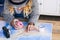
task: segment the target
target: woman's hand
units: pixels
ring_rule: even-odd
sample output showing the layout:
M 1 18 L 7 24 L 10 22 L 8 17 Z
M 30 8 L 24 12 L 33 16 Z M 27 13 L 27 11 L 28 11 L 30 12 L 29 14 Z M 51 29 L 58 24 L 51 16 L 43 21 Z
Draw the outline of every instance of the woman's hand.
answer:
M 36 28 L 34 23 L 29 23 L 27 27 L 26 28 L 26 32 L 33 31 L 34 30 L 38 31 L 40 30 Z

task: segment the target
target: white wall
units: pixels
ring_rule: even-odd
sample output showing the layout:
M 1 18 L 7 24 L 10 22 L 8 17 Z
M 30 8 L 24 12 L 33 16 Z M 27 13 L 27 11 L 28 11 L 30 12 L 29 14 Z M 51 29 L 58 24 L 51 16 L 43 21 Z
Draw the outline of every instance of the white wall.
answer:
M 39 5 L 40 13 L 42 14 L 49 15 L 60 16 L 59 12 L 60 14 L 60 0 L 38 0 L 40 7 Z M 41 4 L 42 5 L 40 5 L 40 4 Z

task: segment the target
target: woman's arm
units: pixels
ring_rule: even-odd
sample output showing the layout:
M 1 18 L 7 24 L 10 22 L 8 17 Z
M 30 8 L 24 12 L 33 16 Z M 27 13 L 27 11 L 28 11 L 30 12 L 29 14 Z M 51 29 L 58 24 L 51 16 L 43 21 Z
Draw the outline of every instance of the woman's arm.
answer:
M 8 5 L 8 0 L 5 0 L 4 7 L 4 12 L 2 14 L 3 17 L 6 22 L 9 23 L 14 19 L 14 16 L 10 14 L 12 13 L 9 12 Z
M 40 30 L 35 27 L 36 21 L 37 23 L 40 15 L 39 11 L 39 7 L 38 2 L 37 0 L 32 0 L 33 2 L 33 6 L 32 11 L 33 11 L 30 16 L 30 20 L 29 18 L 28 24 L 26 28 L 26 32 L 28 32 L 32 30 L 34 30 L 38 31 Z
M 30 16 L 29 23 L 31 22 L 36 23 L 38 20 L 40 15 L 39 11 L 39 7 L 38 2 L 37 0 L 32 0 L 33 2 L 33 6 L 32 11 L 33 11 Z

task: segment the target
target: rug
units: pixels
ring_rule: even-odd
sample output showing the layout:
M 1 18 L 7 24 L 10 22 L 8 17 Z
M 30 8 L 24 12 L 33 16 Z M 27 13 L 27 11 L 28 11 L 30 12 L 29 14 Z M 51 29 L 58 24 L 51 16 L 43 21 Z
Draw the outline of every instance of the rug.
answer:
M 29 33 L 24 32 L 24 29 L 18 30 L 16 30 L 4 21 L 0 21 L 0 40 L 52 40 L 52 30 L 53 24 L 51 23 L 38 23 L 39 25 L 38 24 L 38 29 L 41 31 L 37 32 L 27 32 Z M 10 28 L 10 36 L 11 34 L 10 38 L 7 38 L 4 36 L 2 28 L 3 26 L 7 26 L 5 27 Z M 26 27 L 28 23 L 27 22 L 23 22 L 23 23 Z

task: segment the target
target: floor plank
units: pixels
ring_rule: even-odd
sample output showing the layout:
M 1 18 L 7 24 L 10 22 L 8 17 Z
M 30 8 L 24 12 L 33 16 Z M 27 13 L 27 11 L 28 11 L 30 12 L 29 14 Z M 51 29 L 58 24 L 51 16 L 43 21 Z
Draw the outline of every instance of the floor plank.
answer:
M 52 37 L 52 40 L 60 40 L 60 17 L 55 17 L 51 16 L 53 17 L 49 16 L 41 16 L 39 20 L 39 22 L 43 22 L 52 23 L 53 25 Z

